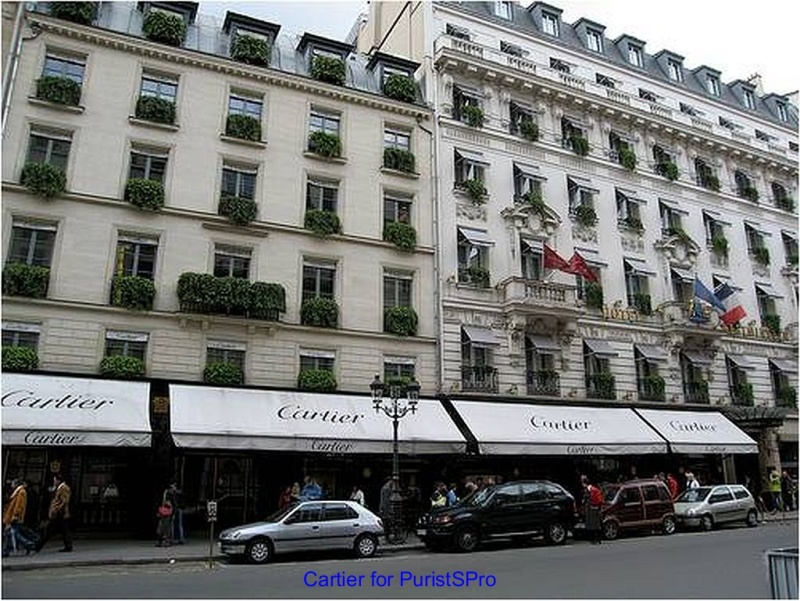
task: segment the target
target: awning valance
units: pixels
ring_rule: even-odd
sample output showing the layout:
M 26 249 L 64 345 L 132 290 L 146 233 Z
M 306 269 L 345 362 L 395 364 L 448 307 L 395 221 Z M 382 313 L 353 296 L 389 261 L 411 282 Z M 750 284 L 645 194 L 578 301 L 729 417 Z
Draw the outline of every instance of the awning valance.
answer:
M 668 361 L 668 356 L 662 347 L 657 345 L 635 344 L 635 347 L 647 361 Z
M 719 212 L 706 209 L 703 209 L 703 214 L 711 219 L 715 222 L 725 226 L 731 226 L 731 222 L 724 220 Z
M 464 159 L 470 162 L 483 165 L 488 165 L 489 163 L 486 159 L 482 153 L 474 151 L 457 148 L 454 151 Z
M 176 385 L 170 385 L 170 414 L 172 435 L 177 447 L 248 450 L 275 450 L 347 454 L 392 452 L 392 420 L 374 411 L 371 398 L 352 395 L 329 395 L 283 391 L 272 391 Z M 420 454 L 461 452 L 465 450 L 465 440 L 438 400 L 419 400 L 417 414 L 409 414 L 399 425 L 399 443 L 401 453 Z
M 517 172 L 522 175 L 533 179 L 538 180 L 544 181 L 548 179 L 541 175 L 538 169 L 524 164 L 514 163 L 514 167 Z
M 672 201 L 661 198 L 659 200 L 660 204 L 668 208 L 672 211 L 679 214 L 688 215 L 689 213 L 688 211 L 682 208 L 676 203 Z
M 467 227 L 458 227 L 458 232 L 471 243 L 480 246 L 494 246 L 495 242 L 489 238 L 486 231 Z
M 785 373 L 792 374 L 798 373 L 798 366 L 797 361 L 788 360 L 784 359 L 769 359 L 769 362 L 775 366 L 779 370 Z
M 527 337 L 537 351 L 555 352 L 559 352 L 562 350 L 560 345 L 549 337 L 537 335 L 531 335 Z
M 500 344 L 500 340 L 495 335 L 491 329 L 485 327 L 469 325 L 462 325 L 462 329 L 467 337 L 472 343 L 495 346 Z
M 587 248 L 579 247 L 574 247 L 575 252 L 579 253 L 584 260 L 591 266 L 606 268 L 608 267 L 608 263 L 601 260 L 600 256 L 596 250 Z
M 727 354 L 726 357 L 733 363 L 738 367 L 742 369 L 753 369 L 754 367 L 746 356 L 738 354 Z
M 687 270 L 675 267 L 671 267 L 671 272 L 675 275 L 683 282 L 692 283 L 695 279 L 695 275 Z
M 682 351 L 684 355 L 693 365 L 700 367 L 708 366 L 712 365 L 713 361 L 711 357 L 700 352 L 691 350 Z
M 583 455 L 588 456 L 628 454 L 666 453 L 666 442 L 630 409 L 563 406 L 540 406 L 514 403 L 458 401 L 451 402 L 477 440 L 480 453 L 487 454 Z
M 605 340 L 597 339 L 584 339 L 584 342 L 592 355 L 593 354 L 602 357 L 614 357 L 618 356 L 618 352 L 614 350 L 610 343 Z
M 645 260 L 629 257 L 625 257 L 624 261 L 634 274 L 640 275 L 653 276 L 657 275 L 655 271 L 651 268 Z
M 760 283 L 756 282 L 755 285 L 757 289 L 763 293 L 763 294 L 772 298 L 780 299 L 784 297 L 778 293 L 770 284 L 766 283 Z
M 669 442 L 671 450 L 676 453 L 711 453 L 715 454 L 758 453 L 757 443 L 719 412 L 699 412 L 635 409 L 635 411 Z
M 2 374 L 2 445 L 50 446 L 147 447 L 151 446 L 151 429 L 149 419 L 149 383 L 22 374 Z

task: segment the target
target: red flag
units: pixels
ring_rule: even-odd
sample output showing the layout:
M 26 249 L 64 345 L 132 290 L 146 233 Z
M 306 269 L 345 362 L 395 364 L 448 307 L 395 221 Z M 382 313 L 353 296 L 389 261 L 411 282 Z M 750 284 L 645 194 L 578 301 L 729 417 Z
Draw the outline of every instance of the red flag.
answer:
M 570 266 L 568 262 L 558 255 L 555 251 L 545 244 L 543 245 L 544 253 L 543 261 L 545 269 L 556 269 L 561 271 L 570 272 Z
M 597 282 L 597 278 L 593 272 L 589 268 L 585 260 L 576 252 L 575 252 L 568 263 L 569 271 L 575 274 L 580 275 L 586 279 L 593 282 Z

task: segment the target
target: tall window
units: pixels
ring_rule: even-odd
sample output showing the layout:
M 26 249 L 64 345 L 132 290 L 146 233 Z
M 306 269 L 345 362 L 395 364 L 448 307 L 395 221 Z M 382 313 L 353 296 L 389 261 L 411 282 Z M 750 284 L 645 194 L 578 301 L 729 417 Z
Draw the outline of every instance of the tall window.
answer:
M 714 238 L 725 238 L 725 234 L 723 224 L 719 221 L 715 219 L 708 214 L 704 212 L 703 216 L 704 220 L 704 226 L 706 238 L 706 242 L 709 247 L 712 247 Z
M 384 225 L 390 223 L 398 222 L 407 224 L 411 224 L 411 212 L 412 204 L 411 197 L 397 193 L 391 192 L 384 192 Z
M 509 104 L 509 121 L 510 133 L 517 135 L 521 133 L 521 123 L 524 121 L 534 121 L 533 114 L 531 109 L 512 100 Z
M 311 298 L 334 298 L 334 284 L 336 271 L 334 263 L 314 262 L 305 261 L 303 268 L 303 293 L 302 300 L 305 301 Z
M 130 234 L 120 233 L 117 245 L 115 272 L 115 276 L 136 276 L 152 280 L 154 276 L 155 265 L 158 243 L 157 239 Z
M 250 270 L 251 258 L 251 249 L 225 245 L 216 245 L 214 253 L 214 276 L 219 277 L 231 277 L 248 279 Z
M 216 341 L 209 341 L 207 346 L 206 359 L 206 364 L 219 363 L 225 363 L 233 365 L 243 372 L 245 368 L 245 357 L 246 353 L 245 344 Z
M 784 103 L 778 102 L 776 104 L 778 116 L 780 120 L 785 122 L 788 121 L 788 114 L 786 106 Z
M 756 298 L 760 316 L 762 320 L 769 315 L 777 315 L 775 299 L 771 291 L 772 290 L 764 286 L 756 284 L 755 288 L 756 294 Z
M 634 268 L 634 263 L 628 259 L 623 261 L 628 306 L 637 308 L 643 313 L 649 313 L 642 305 L 644 296 L 649 297 L 649 292 L 648 279 L 647 275 Z
M 762 233 L 754 227 L 747 224 L 745 224 L 745 232 L 746 236 L 748 253 L 752 255 L 755 253 L 758 248 L 764 247 L 764 238 Z
M 407 130 L 403 130 L 396 128 L 384 128 L 384 148 L 394 148 L 410 152 L 411 149 L 410 144 L 411 134 Z
M 586 32 L 587 40 L 587 44 L 588 48 L 592 51 L 602 53 L 603 51 L 602 40 L 602 36 L 597 30 L 587 29 Z
M 400 379 L 405 380 L 410 380 L 415 378 L 415 359 L 408 357 L 384 357 L 384 382 L 389 382 Z
M 2 324 L 2 347 L 16 346 L 37 349 L 40 335 L 40 326 L 37 324 L 4 321 Z
M 338 182 L 327 180 L 316 179 L 307 181 L 306 196 L 306 210 L 322 210 L 336 213 L 337 208 L 338 190 Z
M 85 59 L 80 58 L 66 54 L 62 54 L 57 52 L 48 51 L 45 60 L 42 73 L 43 76 L 61 77 L 69 79 L 79 84 L 82 84 L 85 70 Z
M 327 351 L 323 351 L 300 349 L 300 371 L 311 370 L 323 370 L 333 372 L 334 368 L 335 354 Z
M 146 357 L 147 346 L 149 335 L 145 333 L 128 332 L 107 330 L 106 333 L 105 356 L 123 356 L 136 358 L 144 362 Z
M 796 266 L 798 265 L 798 242 L 796 236 L 787 232 L 782 232 L 782 242 L 787 265 Z
M 676 231 L 683 229 L 682 224 L 681 213 L 675 208 L 662 202 L 660 204 L 660 215 L 662 227 L 662 233 L 665 235 L 670 235 Z
M 550 13 L 542 12 L 542 30 L 547 34 L 555 37 L 559 37 L 558 21 L 558 17 Z
M 729 389 L 730 394 L 733 404 L 748 404 L 752 403 L 752 388 L 749 386 L 749 397 L 747 390 L 748 388 L 747 375 L 745 371 L 733 357 L 727 355 L 726 360 L 726 368 L 728 377 Z
M 737 195 L 741 197 L 747 197 L 748 191 L 754 187 L 752 179 L 744 172 L 740 170 L 736 170 L 734 173 L 734 179 L 737 190 Z
M 337 136 L 339 136 L 341 119 L 340 115 L 315 109 L 312 109 L 309 120 L 309 131 L 312 133 L 318 131 Z
M 643 227 L 641 219 L 639 204 L 629 194 L 619 189 L 615 189 L 618 223 L 631 228 L 639 230 Z
M 636 46 L 628 44 L 628 62 L 633 65 L 639 67 L 643 67 L 643 56 L 642 49 Z
M 585 206 L 590 208 L 594 208 L 593 196 L 597 191 L 583 185 L 571 177 L 567 177 L 569 208 L 570 214 L 574 215 L 580 206 Z
M 489 281 L 481 281 L 479 272 L 488 270 L 488 253 L 489 245 L 484 243 L 477 239 L 479 234 L 485 237 L 485 232 L 477 230 L 469 230 L 466 228 L 459 228 L 457 244 L 459 276 L 459 282 L 472 284 L 483 287 L 488 286 Z
M 257 170 L 256 168 L 225 164 L 222 171 L 222 180 L 221 191 L 223 196 L 230 196 L 250 199 L 254 199 L 257 175 Z
M 412 285 L 413 279 L 411 275 L 407 273 L 397 272 L 385 272 L 383 279 L 384 309 L 396 307 L 408 307 L 412 306 Z
M 473 153 L 459 152 L 457 149 L 454 156 L 455 166 L 456 186 L 462 185 L 468 180 L 477 180 L 484 181 L 484 171 L 485 163 L 481 162 L 483 156 Z
M 464 109 L 469 106 L 470 107 L 482 108 L 482 98 L 478 92 L 460 87 L 454 85 L 453 90 L 453 114 L 454 118 L 463 122 L 468 122 L 468 114 Z
M 753 92 L 744 88 L 742 91 L 743 96 L 743 102 L 745 107 L 751 110 L 755 109 L 755 100 Z
M 586 138 L 583 127 L 579 122 L 573 119 L 565 117 L 562 117 L 561 123 L 562 135 L 562 142 L 565 147 L 572 149 L 572 137 L 581 137 Z
M 671 272 L 672 288 L 674 300 L 683 303 L 687 303 L 693 300 L 694 296 L 693 287 L 694 279 L 691 273 L 673 268 Z
M 513 173 L 514 175 L 514 186 L 515 200 L 520 201 L 524 200 L 526 196 L 530 194 L 541 198 L 541 188 L 542 178 L 533 174 L 529 168 L 523 166 L 515 165 Z
M 260 122 L 262 113 L 263 105 L 262 101 L 253 97 L 249 97 L 239 93 L 229 95 L 228 115 L 242 115 L 252 117 L 256 119 Z
M 543 246 L 541 242 L 522 238 L 520 240 L 520 249 L 521 269 L 522 277 L 526 279 L 539 281 L 542 279 L 543 265 Z
M 19 221 L 15 219 L 12 228 L 10 245 L 7 257 L 7 263 L 22 263 L 33 266 L 50 267 L 57 228 L 55 224 Z
M 167 156 L 166 152 L 141 148 L 131 150 L 129 177 L 132 179 L 147 179 L 163 183 L 167 164 Z
M 37 129 L 32 129 L 29 139 L 27 162 L 45 163 L 66 171 L 69 153 L 71 145 L 71 134 L 64 132 L 58 132 L 54 130 Z
M 178 83 L 177 78 L 167 75 L 148 72 L 144 72 L 142 76 L 140 91 L 141 96 L 160 98 L 169 102 L 176 103 Z
M 709 94 L 716 96 L 720 96 L 720 88 L 719 79 L 715 76 L 708 75 L 706 79 L 706 88 Z
M 672 59 L 667 59 L 668 74 L 669 78 L 674 81 L 679 82 L 683 82 L 683 74 L 682 67 L 681 63 Z

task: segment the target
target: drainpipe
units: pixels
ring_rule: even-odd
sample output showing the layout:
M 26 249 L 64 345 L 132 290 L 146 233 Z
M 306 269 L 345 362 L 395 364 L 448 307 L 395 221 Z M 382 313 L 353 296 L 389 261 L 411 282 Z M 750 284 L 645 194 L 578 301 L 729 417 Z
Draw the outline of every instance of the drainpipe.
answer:
M 16 7 L 11 44 L 11 50 L 5 66 L 3 81 L 2 118 L 2 134 L 4 137 L 13 88 L 21 51 L 22 41 L 22 23 L 25 11 L 25 2 L 18 2 Z

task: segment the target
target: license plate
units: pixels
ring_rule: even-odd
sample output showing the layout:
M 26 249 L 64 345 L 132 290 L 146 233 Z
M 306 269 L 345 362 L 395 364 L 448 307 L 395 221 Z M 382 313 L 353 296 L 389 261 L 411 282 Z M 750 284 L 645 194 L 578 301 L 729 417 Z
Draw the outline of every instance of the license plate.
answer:
M 423 529 L 417 529 L 417 531 L 416 532 L 418 537 L 425 537 L 427 533 L 427 530 Z

